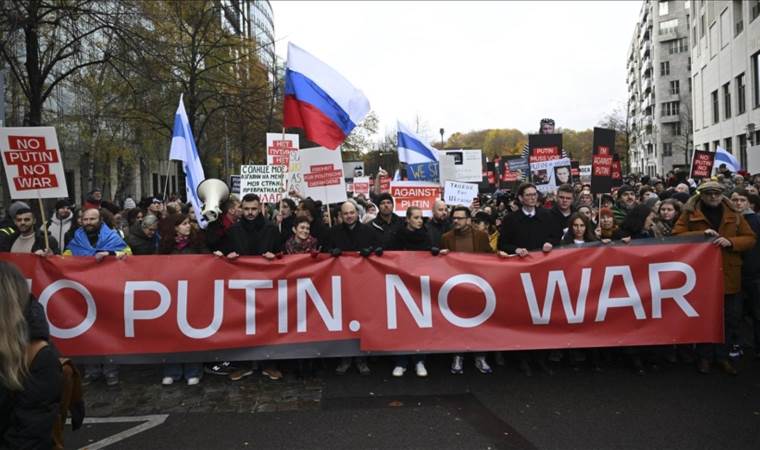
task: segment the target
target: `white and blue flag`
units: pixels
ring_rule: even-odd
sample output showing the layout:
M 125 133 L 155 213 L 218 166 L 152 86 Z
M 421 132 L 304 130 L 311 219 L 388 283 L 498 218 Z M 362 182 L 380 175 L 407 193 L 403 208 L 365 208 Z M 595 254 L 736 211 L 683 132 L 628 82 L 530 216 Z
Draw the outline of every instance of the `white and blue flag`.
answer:
M 734 173 L 735 173 L 742 169 L 740 164 L 733 155 L 718 145 L 716 152 L 714 166 L 716 169 L 720 167 L 721 164 L 725 164 L 727 169 Z
M 201 214 L 201 207 L 202 205 L 197 193 L 198 185 L 205 180 L 205 176 L 199 155 L 195 144 L 193 135 L 181 94 L 178 108 L 176 112 L 169 158 L 171 160 L 175 160 L 182 161 L 186 180 L 187 199 L 191 202 L 199 225 L 204 229 L 207 224 L 205 219 Z
M 439 158 L 438 151 L 430 145 L 425 143 L 424 140 L 412 132 L 400 122 L 398 122 L 397 143 L 400 162 L 408 164 L 418 164 L 434 162 L 438 162 Z

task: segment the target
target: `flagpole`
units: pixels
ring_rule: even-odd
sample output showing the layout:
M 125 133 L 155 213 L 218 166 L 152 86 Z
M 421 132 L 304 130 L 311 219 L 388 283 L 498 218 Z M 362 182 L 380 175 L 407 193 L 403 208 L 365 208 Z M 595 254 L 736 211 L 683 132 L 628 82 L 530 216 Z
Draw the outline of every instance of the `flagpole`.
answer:
M 38 189 L 38 199 L 41 216 L 43 227 L 43 231 L 44 239 L 45 243 L 46 253 L 50 250 L 49 240 L 47 228 L 47 222 L 46 217 L 45 210 L 41 196 Z
M 166 203 L 167 199 L 166 193 L 168 189 L 169 179 L 170 175 L 169 175 L 171 163 L 171 161 L 167 161 L 166 178 L 163 191 L 162 194 L 162 200 Z

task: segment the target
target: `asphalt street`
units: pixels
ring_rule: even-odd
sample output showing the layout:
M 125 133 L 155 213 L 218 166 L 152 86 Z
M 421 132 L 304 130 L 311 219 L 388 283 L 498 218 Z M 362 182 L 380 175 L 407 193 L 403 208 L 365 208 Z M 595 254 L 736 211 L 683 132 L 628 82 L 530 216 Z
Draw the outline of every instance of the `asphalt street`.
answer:
M 236 383 L 219 376 L 205 376 L 199 386 L 160 386 L 161 370 L 155 366 L 122 366 L 120 387 L 109 388 L 100 382 L 87 387 L 88 423 L 80 431 L 66 433 L 67 448 L 149 449 L 352 448 L 656 449 L 760 449 L 760 361 L 747 354 L 740 362 L 740 375 L 729 376 L 716 369 L 704 376 L 688 365 L 665 365 L 642 376 L 634 373 L 621 361 L 609 361 L 600 373 L 587 368 L 557 367 L 553 375 L 539 372 L 528 378 L 519 372 L 513 360 L 488 375 L 479 374 L 467 358 L 464 375 L 450 375 L 448 356 L 438 354 L 429 359 L 430 377 L 420 380 L 410 371 L 402 378 L 393 378 L 391 358 L 375 358 L 369 362 L 374 372 L 366 378 L 353 371 L 343 376 L 333 374 L 334 360 L 321 361 L 324 368 L 313 377 L 303 378 L 287 370 L 285 379 L 273 382 L 257 374 Z

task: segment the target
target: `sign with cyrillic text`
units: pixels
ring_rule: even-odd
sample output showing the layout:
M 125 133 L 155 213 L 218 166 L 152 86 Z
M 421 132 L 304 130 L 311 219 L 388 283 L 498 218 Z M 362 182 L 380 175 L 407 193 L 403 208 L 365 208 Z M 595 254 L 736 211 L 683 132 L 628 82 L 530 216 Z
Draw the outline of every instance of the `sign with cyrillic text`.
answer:
M 258 195 L 262 203 L 277 203 L 282 199 L 285 186 L 286 167 L 281 165 L 242 165 L 240 168 L 240 193 L 241 197 L 247 194 L 254 194 Z

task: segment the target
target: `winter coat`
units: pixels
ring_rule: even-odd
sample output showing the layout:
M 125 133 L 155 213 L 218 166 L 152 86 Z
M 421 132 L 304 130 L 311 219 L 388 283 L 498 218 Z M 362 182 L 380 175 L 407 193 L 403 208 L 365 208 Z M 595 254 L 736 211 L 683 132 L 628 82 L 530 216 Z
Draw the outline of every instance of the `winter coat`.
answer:
M 473 242 L 473 253 L 493 253 L 489 240 L 489 235 L 485 232 L 469 227 L 467 232 L 471 234 Z M 458 251 L 456 248 L 456 236 L 457 230 L 454 229 L 444 234 L 441 240 L 441 248 L 450 250 L 451 251 Z
M 368 224 L 374 234 L 377 245 L 387 250 L 392 250 L 395 242 L 395 236 L 398 231 L 405 226 L 405 221 L 395 214 L 391 214 L 391 219 L 390 223 L 387 222 L 378 215 L 375 219 Z
M 150 238 L 146 236 L 141 223 L 137 222 L 131 226 L 126 241 L 130 248 L 131 248 L 134 255 L 152 255 L 157 253 L 158 243 L 159 240 L 157 232 L 153 237 Z
M 59 406 L 63 384 L 58 351 L 51 345 L 47 345 L 39 351 L 30 365 L 29 373 L 23 382 L 23 390 L 16 392 L 12 392 L 0 383 L 0 449 L 49 449 L 53 447 L 52 431 L 59 414 Z M 49 331 L 43 308 L 36 300 L 32 300 L 24 313 L 29 327 L 29 340 L 49 340 Z
M 743 281 L 752 281 L 760 279 L 760 240 L 759 238 L 753 247 L 742 255 L 743 260 L 742 267 L 742 277 Z M 760 238 L 760 216 L 752 211 L 746 212 L 743 215 L 755 234 Z
M 409 228 L 405 226 L 400 229 L 396 234 L 394 246 L 396 250 L 422 251 L 431 249 L 433 245 L 430 236 L 429 231 L 423 227 L 418 230 L 409 230 Z
M 716 231 L 732 243 L 732 247 L 722 248 L 724 287 L 725 294 L 734 294 L 741 291 L 741 279 L 742 253 L 752 248 L 756 243 L 756 236 L 750 226 L 741 214 L 735 210 L 727 198 L 723 198 L 722 202 L 723 210 L 723 216 L 719 227 Z M 704 231 L 713 228 L 709 221 L 701 211 L 702 204 L 701 197 L 698 195 L 691 198 L 684 206 L 682 213 L 673 229 L 673 235 L 704 235 Z
M 428 231 L 431 241 L 432 245 L 435 247 L 440 247 L 441 239 L 443 235 L 451 230 L 452 226 L 451 220 L 447 219 L 441 222 L 433 219 L 426 222 L 425 226 Z
M 17 229 L 15 228 L 5 228 L 0 231 L 0 252 L 10 252 L 13 246 L 13 245 L 20 235 Z M 35 240 L 32 247 L 32 252 L 45 249 L 45 241 L 42 228 L 35 233 Z M 51 251 L 56 254 L 60 253 L 58 242 L 55 238 L 48 233 L 48 240 Z
M 74 222 L 74 213 L 69 210 L 69 215 L 63 219 L 59 219 L 56 214 L 48 221 L 47 226 L 48 233 L 53 236 L 60 245 L 60 248 L 64 249 L 68 241 L 66 239 L 67 232 L 71 229 Z
M 536 208 L 534 216 L 528 217 L 521 209 L 515 212 L 506 216 L 502 223 L 500 231 L 499 250 L 504 251 L 510 254 L 515 254 L 517 248 L 524 248 L 530 251 L 541 250 L 544 243 L 548 242 L 555 246 L 559 244 L 562 235 L 559 231 L 554 218 L 548 210 L 541 208 Z
M 254 220 L 249 222 L 243 217 L 227 231 L 228 244 L 223 253 L 228 254 L 232 252 L 236 252 L 240 255 L 262 255 L 267 252 L 278 253 L 281 248 L 281 239 L 277 227 L 263 217 L 263 215 L 258 215 Z
M 378 242 L 376 238 L 376 234 L 371 230 L 369 225 L 363 224 L 357 221 L 352 229 L 344 223 L 331 227 L 329 234 L 329 238 L 330 248 L 337 248 L 343 251 L 358 251 L 369 248 L 374 248 L 378 246 Z

